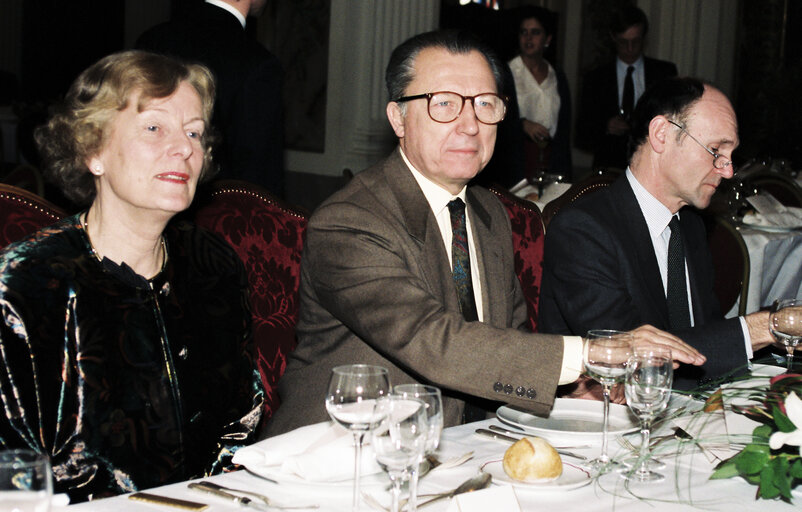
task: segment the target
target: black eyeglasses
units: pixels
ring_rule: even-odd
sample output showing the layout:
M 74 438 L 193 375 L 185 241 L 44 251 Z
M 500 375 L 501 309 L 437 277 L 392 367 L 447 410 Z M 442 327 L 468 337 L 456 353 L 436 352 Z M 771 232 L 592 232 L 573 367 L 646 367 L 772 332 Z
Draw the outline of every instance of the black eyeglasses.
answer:
M 506 113 L 507 98 L 494 93 L 484 93 L 472 96 L 464 96 L 454 92 L 446 91 L 434 92 L 402 97 L 391 101 L 398 103 L 427 98 L 428 113 L 431 119 L 440 123 L 450 123 L 459 117 L 463 109 L 466 100 L 471 101 L 478 121 L 484 124 L 493 125 L 497 124 L 503 120 Z
M 708 152 L 714 159 L 713 164 L 716 169 L 724 169 L 727 167 L 732 165 L 732 161 L 724 156 L 714 151 L 694 137 L 685 127 L 669 119 L 668 122 L 677 127 Z

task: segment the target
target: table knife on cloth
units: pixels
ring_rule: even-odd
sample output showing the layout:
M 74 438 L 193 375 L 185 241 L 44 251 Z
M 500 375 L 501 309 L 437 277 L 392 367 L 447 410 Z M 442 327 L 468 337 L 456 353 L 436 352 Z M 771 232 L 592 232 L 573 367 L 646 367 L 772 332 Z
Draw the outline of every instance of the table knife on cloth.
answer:
M 188 483 L 188 488 L 213 495 L 235 502 L 244 507 L 262 511 L 268 511 L 271 509 L 267 505 L 254 501 L 249 498 L 236 495 L 212 486 L 206 484 L 202 482 L 198 483 Z

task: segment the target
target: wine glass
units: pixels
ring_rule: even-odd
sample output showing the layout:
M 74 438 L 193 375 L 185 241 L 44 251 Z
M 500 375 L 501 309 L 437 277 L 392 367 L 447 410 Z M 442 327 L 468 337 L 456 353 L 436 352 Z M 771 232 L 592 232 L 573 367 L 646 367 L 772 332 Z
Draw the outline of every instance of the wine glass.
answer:
M 47 457 L 31 450 L 18 449 L 0 451 L 0 501 L 2 510 L 9 510 L 17 512 L 49 512 L 52 496 L 52 484 L 50 464 Z
M 440 389 L 434 386 L 421 384 L 402 384 L 394 386 L 394 393 L 406 397 L 416 398 L 424 402 L 428 425 L 427 440 L 425 450 L 420 462 L 424 459 L 423 455 L 432 455 L 437 449 L 443 427 L 443 418 L 442 395 Z M 421 467 L 420 463 L 413 466 L 410 472 L 408 510 L 414 512 L 417 508 L 417 485 Z
M 601 384 L 603 395 L 603 417 L 602 446 L 600 456 L 589 462 L 592 468 L 600 472 L 609 468 L 612 463 L 607 453 L 610 391 L 612 385 L 623 380 L 626 373 L 626 365 L 631 352 L 631 345 L 634 340 L 632 333 L 612 330 L 589 330 L 585 339 L 587 345 L 584 354 L 584 361 L 586 373 Z
M 628 406 L 640 421 L 642 440 L 638 456 L 633 468 L 624 474 L 625 479 L 642 482 L 658 482 L 664 480 L 664 476 L 653 471 L 650 465 L 650 432 L 651 424 L 657 414 L 664 410 L 670 397 L 673 377 L 673 366 L 670 348 L 663 345 L 635 345 L 626 369 L 625 392 Z
M 354 477 L 352 511 L 359 511 L 360 462 L 364 436 L 374 427 L 380 418 L 376 416 L 375 404 L 377 399 L 388 394 L 390 389 L 389 375 L 386 368 L 371 365 L 353 364 L 333 367 L 325 403 L 327 412 L 339 424 L 353 432 L 355 450 L 354 463 Z
M 425 402 L 408 395 L 391 394 L 375 401 L 376 417 L 381 418 L 371 433 L 371 442 L 378 463 L 388 474 L 392 483 L 392 491 L 391 512 L 400 512 L 400 496 L 402 479 L 420 463 L 427 446 L 429 433 Z M 413 502 L 411 497 L 409 503 Z
M 777 340 L 777 341 L 785 346 L 787 353 L 787 373 L 792 371 L 794 351 L 796 347 L 802 339 L 802 299 L 783 299 L 781 300 L 776 300 L 772 305 L 770 312 L 769 327 L 771 332 Z

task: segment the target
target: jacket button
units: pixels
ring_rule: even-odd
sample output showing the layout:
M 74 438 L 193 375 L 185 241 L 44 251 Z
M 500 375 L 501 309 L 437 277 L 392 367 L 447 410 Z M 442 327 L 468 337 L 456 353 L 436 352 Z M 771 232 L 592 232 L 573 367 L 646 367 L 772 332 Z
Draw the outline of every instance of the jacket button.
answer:
M 513 391 L 513 387 L 511 384 L 507 384 L 504 386 L 504 390 L 505 394 L 510 395 L 511 395 Z
M 530 388 L 526 391 L 526 394 L 527 398 L 531 399 L 535 399 L 535 398 L 537 395 L 536 389 Z
M 516 388 L 515 392 L 517 396 L 522 397 L 523 397 L 525 393 L 525 389 L 521 386 L 520 386 Z
M 498 393 L 501 393 L 503 390 L 504 385 L 500 382 L 495 382 L 493 386 L 493 390 Z

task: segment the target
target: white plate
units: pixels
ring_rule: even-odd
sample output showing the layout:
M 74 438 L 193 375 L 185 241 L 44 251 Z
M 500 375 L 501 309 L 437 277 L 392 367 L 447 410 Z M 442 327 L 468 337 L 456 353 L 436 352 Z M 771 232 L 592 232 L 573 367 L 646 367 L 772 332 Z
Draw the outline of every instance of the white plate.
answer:
M 353 478 L 349 478 L 341 481 L 311 481 L 290 473 L 282 472 L 280 466 L 246 465 L 246 469 L 250 472 L 256 475 L 273 481 L 277 483 L 286 484 L 312 486 L 341 487 L 351 489 L 353 485 Z M 380 487 L 388 485 L 390 481 L 386 474 L 382 472 L 368 475 L 362 475 L 360 479 L 360 487 L 365 488 L 369 488 Z
M 603 403 L 599 401 L 564 398 L 557 398 L 555 402 L 549 417 L 541 417 L 506 405 L 499 408 L 496 412 L 498 419 L 503 422 L 520 428 L 529 433 L 545 436 L 563 436 L 568 435 L 589 438 L 600 438 L 602 433 Z M 628 407 L 618 404 L 610 404 L 608 431 L 610 436 L 618 435 L 635 431 L 639 429 L 639 424 L 636 417 L 631 414 Z
M 592 479 L 589 472 L 567 463 L 563 463 L 563 472 L 561 476 L 555 480 L 542 483 L 533 483 L 516 480 L 508 476 L 504 471 L 502 461 L 491 461 L 484 464 L 481 468 L 482 471 L 491 475 L 494 483 L 513 485 L 515 487 L 538 491 L 561 491 L 573 489 L 589 484 Z

